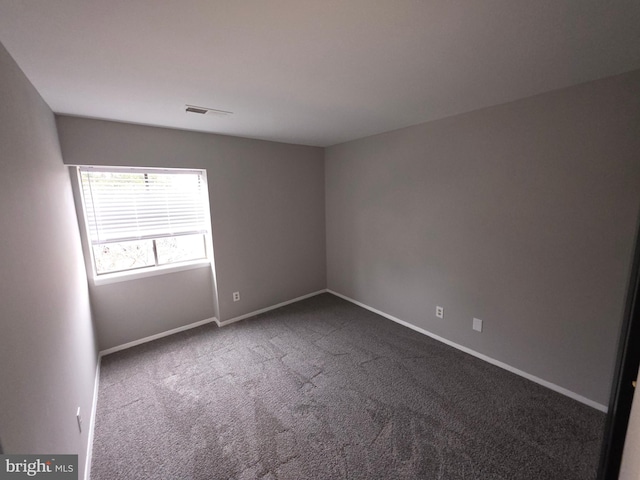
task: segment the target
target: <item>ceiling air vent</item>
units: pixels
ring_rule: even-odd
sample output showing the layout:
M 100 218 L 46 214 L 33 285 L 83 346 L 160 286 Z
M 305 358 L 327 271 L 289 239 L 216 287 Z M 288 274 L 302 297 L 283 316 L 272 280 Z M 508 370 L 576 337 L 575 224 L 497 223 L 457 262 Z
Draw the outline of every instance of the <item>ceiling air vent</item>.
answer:
M 186 111 L 186 112 L 202 114 L 206 114 L 207 113 L 207 109 L 200 108 L 196 107 L 187 106 Z
M 204 115 L 205 114 L 210 114 L 219 115 L 223 116 L 232 115 L 233 112 L 215 109 L 205 107 L 190 105 L 186 105 L 186 112 L 200 114 Z

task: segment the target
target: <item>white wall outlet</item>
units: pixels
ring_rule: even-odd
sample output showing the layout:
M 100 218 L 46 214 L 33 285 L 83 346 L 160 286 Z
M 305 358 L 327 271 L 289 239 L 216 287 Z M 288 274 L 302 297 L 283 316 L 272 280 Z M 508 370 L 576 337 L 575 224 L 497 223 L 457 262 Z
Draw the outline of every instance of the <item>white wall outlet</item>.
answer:
M 473 330 L 480 332 L 482 332 L 483 324 L 483 320 L 477 318 L 473 318 Z
M 236 302 L 240 300 L 240 292 L 233 292 L 233 301 Z
M 444 318 L 444 308 L 439 306 L 436 306 L 436 317 L 442 319 Z
M 80 434 L 82 431 L 82 425 L 81 410 L 79 406 L 77 409 L 76 418 L 77 416 L 77 422 Z

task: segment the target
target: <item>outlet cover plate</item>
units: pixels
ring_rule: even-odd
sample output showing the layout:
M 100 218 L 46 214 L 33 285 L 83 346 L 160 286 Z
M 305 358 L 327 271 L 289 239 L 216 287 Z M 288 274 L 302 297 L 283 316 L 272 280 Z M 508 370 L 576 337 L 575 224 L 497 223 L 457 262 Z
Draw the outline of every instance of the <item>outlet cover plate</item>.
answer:
M 482 332 L 483 326 L 483 320 L 477 318 L 473 318 L 473 330 L 480 332 Z

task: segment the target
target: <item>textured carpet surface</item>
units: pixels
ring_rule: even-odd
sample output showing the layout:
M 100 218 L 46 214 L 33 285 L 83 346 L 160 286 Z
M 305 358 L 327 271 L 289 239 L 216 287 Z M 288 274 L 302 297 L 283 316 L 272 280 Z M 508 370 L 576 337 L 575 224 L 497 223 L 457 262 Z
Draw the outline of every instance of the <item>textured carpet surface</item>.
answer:
M 380 479 L 583 480 L 595 478 L 604 414 L 326 293 L 226 327 L 205 326 L 103 357 L 102 362 L 91 475 L 92 480 L 137 479 Z

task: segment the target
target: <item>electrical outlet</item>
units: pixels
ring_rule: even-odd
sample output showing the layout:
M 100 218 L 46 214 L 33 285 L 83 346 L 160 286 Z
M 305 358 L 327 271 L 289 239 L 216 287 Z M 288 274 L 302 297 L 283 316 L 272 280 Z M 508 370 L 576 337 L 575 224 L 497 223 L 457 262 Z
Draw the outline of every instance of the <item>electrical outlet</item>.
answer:
M 436 317 L 442 319 L 444 318 L 444 308 L 439 306 L 436 306 Z
M 81 410 L 79 406 L 77 409 L 77 415 L 76 413 L 78 427 L 80 434 L 82 431 L 82 425 Z
M 240 292 L 233 292 L 233 301 L 236 302 L 240 300 Z
M 480 332 L 482 332 L 483 326 L 483 320 L 477 318 L 473 318 L 473 330 Z

